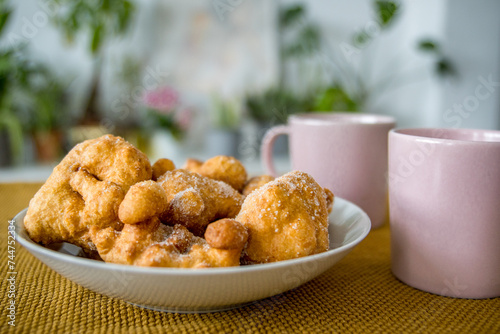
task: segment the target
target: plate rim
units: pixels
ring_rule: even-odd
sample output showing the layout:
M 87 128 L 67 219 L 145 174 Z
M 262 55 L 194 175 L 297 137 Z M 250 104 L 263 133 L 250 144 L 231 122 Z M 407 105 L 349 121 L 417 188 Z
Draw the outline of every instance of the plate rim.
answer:
M 137 274 L 162 275 L 195 276 L 238 274 L 243 274 L 256 271 L 274 270 L 279 268 L 302 264 L 311 261 L 318 260 L 325 258 L 352 248 L 361 242 L 367 236 L 371 229 L 371 221 L 366 213 L 357 205 L 349 201 L 336 196 L 334 205 L 331 215 L 335 209 L 340 210 L 338 203 L 342 208 L 351 207 L 361 215 L 363 219 L 364 225 L 360 235 L 353 240 L 339 247 L 320 253 L 299 258 L 268 263 L 229 267 L 218 267 L 197 269 L 189 268 L 155 267 L 145 267 L 123 264 L 119 264 L 93 260 L 59 252 L 40 245 L 30 239 L 24 227 L 24 217 L 28 208 L 21 210 L 14 218 L 16 228 L 15 232 L 16 240 L 31 253 L 31 251 L 38 253 L 60 261 L 71 262 L 72 264 L 90 267 L 93 269 L 118 270 L 124 273 Z M 26 238 L 20 234 L 20 230 L 26 235 Z

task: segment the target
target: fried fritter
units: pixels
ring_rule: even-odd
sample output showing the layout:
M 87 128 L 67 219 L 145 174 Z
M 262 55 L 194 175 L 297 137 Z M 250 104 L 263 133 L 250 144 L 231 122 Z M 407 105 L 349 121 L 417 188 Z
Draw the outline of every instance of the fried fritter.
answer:
M 193 159 L 189 159 L 186 162 L 185 169 L 195 172 L 212 179 L 225 182 L 238 191 L 241 192 L 247 180 L 247 173 L 245 168 L 241 162 L 233 157 L 220 155 L 211 158 L 202 163 L 201 161 Z
M 323 188 L 319 186 L 311 176 L 303 172 L 295 171 L 289 173 L 270 182 L 249 194 L 246 198 L 239 213 L 235 220 L 247 227 L 249 234 L 248 244 L 244 251 L 242 259 L 244 263 L 262 263 L 279 261 L 301 257 L 326 251 L 329 247 L 327 196 Z
M 120 221 L 126 224 L 133 224 L 145 221 L 163 214 L 168 206 L 168 201 L 167 196 L 164 190 L 157 182 L 150 180 L 136 183 L 135 185 L 131 186 L 124 199 L 120 204 L 118 214 Z
M 193 233 L 198 236 L 203 236 L 206 226 L 213 221 L 224 218 L 234 218 L 240 210 L 243 199 L 242 195 L 226 183 L 214 180 L 196 173 L 193 173 L 183 169 L 176 170 L 167 172 L 161 176 L 158 182 L 166 192 L 168 200 L 168 207 L 164 214 L 160 217 L 163 222 L 172 225 L 179 224 L 185 226 Z
M 151 166 L 147 157 L 141 152 L 120 137 L 107 135 L 97 139 L 89 140 L 75 146 L 55 168 L 46 182 L 31 200 L 24 222 L 26 230 L 33 241 L 45 244 L 61 242 L 67 242 L 80 246 L 86 253 L 93 253 L 95 249 L 89 234 L 90 226 L 97 225 L 101 228 L 112 226 L 116 228 L 119 224 L 117 220 L 117 210 L 125 192 L 134 184 L 141 181 L 151 179 Z
M 275 178 L 269 175 L 259 175 L 261 176 L 256 176 L 248 180 L 244 187 L 242 191 L 243 196 L 248 196 L 251 192 L 259 188 L 269 182 L 273 181 L 274 179 Z
M 110 228 L 96 231 L 92 238 L 102 259 L 107 262 L 123 264 L 131 264 L 140 266 L 159 267 L 198 268 L 238 266 L 243 245 L 230 249 L 220 249 L 209 246 L 203 238 L 196 237 L 182 225 L 168 226 L 163 224 L 155 217 L 149 220 L 136 224 L 126 224 L 120 232 Z
M 203 163 L 203 162 L 197 159 L 196 159 L 191 158 L 187 159 L 182 169 L 184 169 L 192 172 L 199 173 L 201 167 Z
M 157 181 L 159 177 L 165 173 L 165 172 L 170 171 L 176 169 L 175 165 L 172 160 L 164 158 L 160 158 L 162 159 L 159 159 L 153 164 L 152 169 L 152 180 Z
M 79 170 L 71 175 L 70 182 L 72 189 L 82 196 L 85 204 L 81 214 L 82 221 L 89 226 L 96 226 L 100 228 L 111 226 L 117 228 L 121 225 L 118 218 L 118 208 L 125 195 L 123 189 L 114 183 L 107 181 L 100 181 L 84 169 L 80 168 Z
M 248 238 L 248 231 L 242 224 L 233 219 L 225 218 L 209 224 L 205 232 L 204 236 L 208 244 L 213 247 L 221 249 L 243 249 L 243 247 L 246 243 Z
M 334 195 L 332 191 L 326 188 L 323 188 L 325 192 L 327 208 L 328 213 L 331 213 L 333 208 L 334 202 Z
M 328 249 L 328 214 L 332 209 L 335 197 L 330 190 L 321 188 L 307 173 L 295 171 L 274 180 L 271 176 L 263 175 L 247 180 L 246 170 L 237 159 L 225 156 L 218 156 L 203 162 L 189 159 L 185 167 L 194 170 L 177 169 L 170 159 L 160 159 L 152 167 L 144 154 L 121 138 L 108 135 L 76 145 L 54 170 L 50 177 L 30 202 L 24 222 L 26 230 L 33 241 L 43 244 L 67 242 L 80 246 L 91 257 L 99 257 L 108 262 L 146 266 L 195 268 L 231 266 L 279 261 L 319 253 Z

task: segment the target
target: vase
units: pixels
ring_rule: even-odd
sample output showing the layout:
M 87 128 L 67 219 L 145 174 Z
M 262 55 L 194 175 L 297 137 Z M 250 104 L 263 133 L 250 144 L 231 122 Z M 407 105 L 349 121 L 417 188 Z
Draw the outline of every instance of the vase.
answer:
M 60 159 L 63 153 L 63 134 L 59 131 L 54 130 L 50 131 L 36 131 L 33 135 L 33 139 L 35 144 L 37 161 L 44 164 L 56 162 Z

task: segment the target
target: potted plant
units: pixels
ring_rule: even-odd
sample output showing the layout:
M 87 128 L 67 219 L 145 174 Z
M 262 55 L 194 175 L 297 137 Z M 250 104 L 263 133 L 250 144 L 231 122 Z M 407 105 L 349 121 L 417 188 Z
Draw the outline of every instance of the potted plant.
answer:
M 62 152 L 62 138 L 61 127 L 66 118 L 66 114 L 62 101 L 64 94 L 64 88 L 45 65 L 33 61 L 27 56 L 29 52 L 27 44 L 17 44 L 0 49 L 0 132 L 9 145 L 4 145 L 7 149 L 11 156 L 8 163 L 20 163 L 24 154 L 24 144 L 26 136 L 32 137 L 35 143 L 37 158 L 39 162 L 51 162 L 57 160 Z M 11 14 L 11 9 L 3 7 L 0 13 L 0 34 L 2 33 Z
M 58 160 L 64 153 L 64 145 L 65 134 L 63 130 L 68 120 L 65 99 L 65 92 L 63 86 L 54 79 L 46 82 L 41 86 L 34 89 L 33 92 L 36 96 L 33 107 L 30 113 L 31 117 L 30 128 L 34 141 L 38 161 L 44 163 L 50 163 Z
M 308 21 L 305 8 L 299 4 L 284 7 L 279 9 L 278 26 L 279 46 L 278 50 L 279 60 L 279 79 L 278 84 L 260 92 L 255 92 L 248 94 L 245 100 L 245 107 L 249 117 L 256 121 L 262 129 L 266 129 L 273 125 L 286 122 L 289 115 L 298 112 L 308 111 L 315 92 L 315 86 L 308 91 L 300 93 L 294 92 L 292 88 L 287 83 L 287 66 L 296 63 L 301 64 L 318 50 L 320 46 L 321 37 L 319 29 L 314 23 Z
M 15 60 L 13 48 L 2 48 L 0 51 L 0 147 L 2 147 L 0 154 L 0 166 L 11 165 L 16 159 L 18 162 L 22 153 L 24 139 L 23 138 L 23 129 L 21 121 L 17 116 L 14 110 L 10 108 L 12 101 L 12 96 L 10 95 L 11 83 L 13 80 L 14 68 L 13 64 Z M 7 5 L 0 8 L 0 36 L 2 36 L 12 11 Z
M 256 158 L 261 145 L 261 141 L 267 130 L 275 125 L 286 123 L 289 116 L 299 112 L 304 112 L 312 110 L 314 95 L 311 93 L 302 96 L 294 94 L 289 90 L 278 87 L 270 88 L 262 93 L 247 95 L 245 102 L 246 111 L 249 117 L 255 121 L 256 134 L 244 140 L 242 150 L 248 159 Z M 280 135 L 277 139 L 274 145 L 274 153 L 278 155 L 284 155 L 288 153 L 288 141 L 286 137 Z
M 277 84 L 257 92 L 249 92 L 245 98 L 244 103 L 245 113 L 254 123 L 255 133 L 244 140 L 242 144 L 242 151 L 248 159 L 256 158 L 262 138 L 268 129 L 277 124 L 286 123 L 289 115 L 299 112 L 309 111 L 312 106 L 316 87 L 310 87 L 299 92 L 294 91 L 290 84 L 288 76 L 289 69 L 298 69 L 303 72 L 308 70 L 306 60 L 317 51 L 320 45 L 321 37 L 319 28 L 307 18 L 305 8 L 300 3 L 280 8 L 278 18 L 278 40 L 279 76 Z M 274 152 L 279 155 L 288 152 L 288 143 L 285 137 L 279 137 L 274 146 Z
M 99 1 L 71 0 L 57 0 L 59 6 L 52 18 L 55 26 L 59 28 L 69 42 L 73 42 L 78 34 L 84 32 L 90 35 L 88 49 L 93 61 L 92 78 L 90 84 L 89 92 L 79 124 L 84 132 L 86 127 L 90 127 L 89 133 L 95 132 L 93 128 L 99 127 L 101 119 L 101 112 L 98 104 L 101 85 L 101 76 L 105 55 L 105 45 L 115 38 L 123 36 L 129 27 L 135 13 L 135 8 L 132 2 L 127 0 Z
M 384 79 L 369 86 L 348 58 L 361 52 L 378 37 L 379 33 L 370 33 L 365 30 L 361 30 L 352 35 L 350 44 L 342 43 L 340 47 L 343 53 L 343 57 L 338 57 L 334 54 L 329 55 L 330 59 L 333 64 L 332 68 L 334 71 L 331 83 L 319 91 L 315 99 L 312 110 L 317 111 L 368 111 L 368 101 L 390 87 L 409 81 L 406 73 L 399 73 L 395 75 L 389 75 Z M 441 77 L 451 77 L 457 74 L 451 61 L 444 55 L 437 42 L 432 39 L 425 38 L 417 41 L 416 50 L 432 55 L 435 65 L 435 73 Z M 401 11 L 399 2 L 395 1 L 376 0 L 372 2 L 374 19 L 381 33 L 388 30 L 395 22 Z
M 279 49 L 280 63 L 280 79 L 278 85 L 260 93 L 247 95 L 246 104 L 249 116 L 261 124 L 267 122 L 281 123 L 286 122 L 287 116 L 296 112 L 321 111 L 325 112 L 338 111 L 367 111 L 367 105 L 368 101 L 396 83 L 409 79 L 403 74 L 389 75 L 386 79 L 369 86 L 354 65 L 347 59 L 350 55 L 360 53 L 380 35 L 361 30 L 353 33 L 350 43 L 341 43 L 340 48 L 344 52 L 344 57 L 333 54 L 328 55 L 332 73 L 330 83 L 323 85 L 318 84 L 313 87 L 305 87 L 305 93 L 300 95 L 296 92 L 291 92 L 287 84 L 287 64 L 295 62 L 300 63 L 312 55 L 317 54 L 321 47 L 321 35 L 318 27 L 308 21 L 304 7 L 300 5 L 294 5 L 280 9 L 279 26 L 280 45 Z M 435 72 L 441 77 L 447 77 L 455 75 L 456 71 L 452 63 L 444 54 L 440 48 L 438 43 L 431 39 L 425 38 L 417 42 L 417 50 L 428 54 L 434 58 L 435 64 Z M 377 23 L 381 33 L 391 28 L 401 12 L 400 3 L 396 1 L 374 0 L 372 3 L 374 16 L 373 21 Z

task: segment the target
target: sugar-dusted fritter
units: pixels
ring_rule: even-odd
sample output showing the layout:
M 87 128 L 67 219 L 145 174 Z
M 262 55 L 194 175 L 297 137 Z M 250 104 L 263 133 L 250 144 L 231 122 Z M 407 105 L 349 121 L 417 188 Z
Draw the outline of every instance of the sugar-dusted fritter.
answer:
M 186 162 L 185 169 L 195 172 L 212 179 L 225 182 L 230 185 L 235 189 L 241 192 L 247 180 L 247 173 L 245 168 L 241 162 L 233 157 L 220 155 L 211 158 L 202 163 L 198 160 L 190 159 Z
M 76 145 L 61 162 L 31 201 L 24 222 L 26 230 L 33 241 L 43 244 L 67 242 L 80 246 L 86 253 L 94 257 L 98 255 L 107 262 L 146 266 L 196 268 L 228 266 L 278 261 L 319 253 L 328 249 L 328 214 L 332 208 L 335 197 L 331 191 L 321 188 L 307 173 L 291 172 L 277 179 L 264 175 L 247 180 L 246 171 L 239 161 L 231 157 L 218 156 L 203 162 L 190 159 L 188 166 L 197 172 L 176 168 L 172 161 L 160 158 L 152 167 L 144 154 L 121 138 L 108 135 Z
M 118 206 L 124 195 L 131 185 L 141 181 L 151 179 L 151 166 L 148 159 L 144 154 L 120 137 L 107 135 L 97 139 L 89 140 L 76 145 L 55 168 L 46 182 L 31 200 L 24 222 L 26 230 L 33 241 L 45 244 L 61 242 L 65 241 L 80 246 L 86 253 L 91 253 L 96 249 L 90 239 L 89 226 L 97 225 L 103 228 L 108 225 L 116 227 L 119 223 L 113 219 L 117 216 Z
M 196 173 L 190 172 L 183 169 L 175 169 L 177 170 L 167 172 L 159 178 L 158 182 L 166 192 L 168 200 L 168 208 L 161 217 L 162 221 L 171 225 L 180 224 L 186 227 L 197 236 L 203 236 L 206 226 L 213 221 L 224 218 L 234 218 L 240 210 L 243 199 L 242 195 L 229 185 L 223 182 L 214 180 Z
M 209 224 L 205 232 L 204 236 L 208 244 L 212 247 L 223 249 L 243 249 L 243 247 L 246 243 L 248 238 L 248 231 L 242 224 L 233 219 L 225 218 Z
M 200 169 L 203 164 L 203 161 L 197 160 L 199 159 L 190 158 L 188 159 L 187 159 L 182 169 L 184 169 L 192 172 L 199 173 Z
M 152 169 L 152 179 L 155 181 L 162 175 L 166 172 L 169 171 L 176 169 L 174 162 L 172 160 L 164 158 L 160 158 L 162 159 L 159 159 L 153 164 Z
M 246 198 L 239 213 L 235 219 L 247 227 L 249 234 L 248 244 L 244 251 L 242 260 L 246 263 L 261 263 L 272 262 L 296 258 L 323 252 L 329 249 L 328 220 L 327 195 L 322 187 L 318 185 L 312 177 L 306 173 L 298 171 L 293 171 L 268 183 L 249 194 Z
M 327 188 L 323 188 L 325 192 L 326 198 L 327 209 L 328 213 L 331 213 L 333 208 L 334 202 L 334 195 L 332 191 Z
M 259 188 L 269 182 L 273 181 L 274 179 L 275 178 L 269 175 L 259 175 L 261 176 L 257 176 L 253 177 L 247 181 L 242 191 L 243 196 L 248 196 L 251 192 Z
M 140 266 L 159 267 L 198 268 L 236 266 L 240 265 L 240 257 L 244 244 L 238 244 L 236 248 L 222 249 L 210 246 L 204 239 L 193 235 L 186 227 L 180 225 L 168 226 L 161 223 L 157 217 L 137 224 L 125 224 L 121 231 L 117 231 L 112 228 L 108 228 L 96 231 L 93 237 L 94 242 L 102 259 L 107 262 L 123 264 L 131 264 Z
M 168 205 L 167 195 L 162 187 L 156 182 L 151 180 L 139 182 L 130 187 L 119 207 L 118 216 L 121 222 L 128 224 L 134 224 L 142 222 L 161 215 L 167 209 Z

